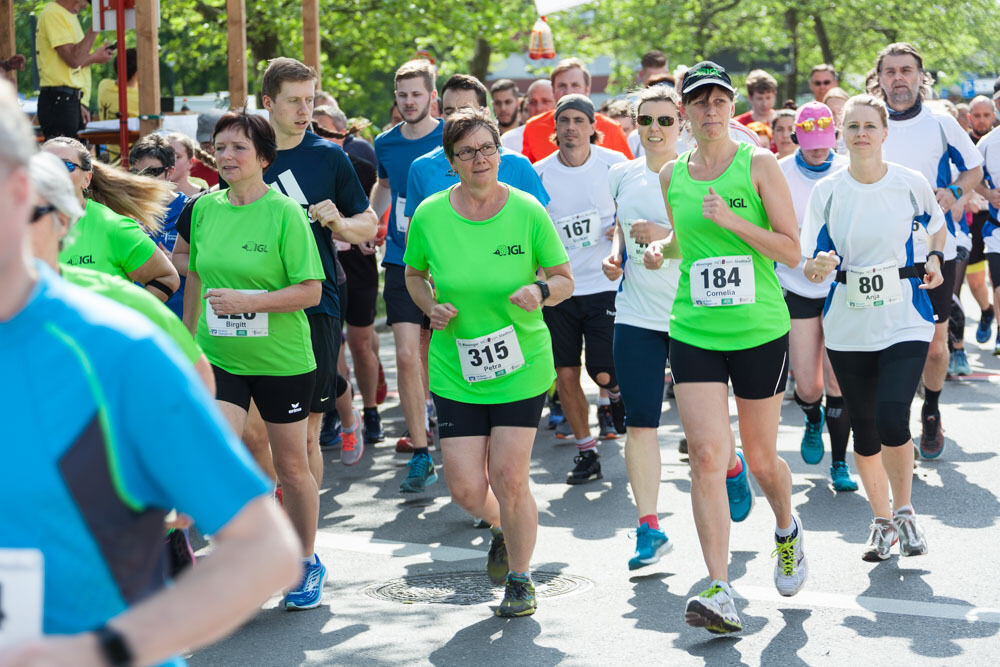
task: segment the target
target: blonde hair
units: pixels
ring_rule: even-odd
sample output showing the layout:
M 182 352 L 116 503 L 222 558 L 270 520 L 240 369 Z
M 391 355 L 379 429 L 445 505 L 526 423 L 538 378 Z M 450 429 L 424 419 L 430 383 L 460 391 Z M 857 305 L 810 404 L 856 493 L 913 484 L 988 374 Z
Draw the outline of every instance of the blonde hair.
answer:
M 833 87 L 827 91 L 824 97 L 823 102 L 825 104 L 827 100 L 834 99 L 840 99 L 847 100 L 851 97 L 845 90 L 839 87 Z
M 213 170 L 218 171 L 218 166 L 214 156 L 204 150 L 188 136 L 179 132 L 174 132 L 165 136 L 168 142 L 176 142 L 180 143 L 184 146 L 189 160 L 195 158 Z
M 884 101 L 872 94 L 865 93 L 851 97 L 847 101 L 843 110 L 843 118 L 846 118 L 852 112 L 855 107 L 863 106 L 871 108 L 875 110 L 879 116 L 884 128 L 888 128 L 888 110 Z
M 89 186 L 84 192 L 85 197 L 104 205 L 121 215 L 133 219 L 151 233 L 156 235 L 161 230 L 167 207 L 174 197 L 172 184 L 166 181 L 131 174 L 123 170 L 91 159 L 88 151 L 79 141 L 65 137 L 56 137 L 44 143 L 42 149 L 52 145 L 64 145 L 75 151 L 80 164 L 85 171 L 92 171 L 92 178 Z

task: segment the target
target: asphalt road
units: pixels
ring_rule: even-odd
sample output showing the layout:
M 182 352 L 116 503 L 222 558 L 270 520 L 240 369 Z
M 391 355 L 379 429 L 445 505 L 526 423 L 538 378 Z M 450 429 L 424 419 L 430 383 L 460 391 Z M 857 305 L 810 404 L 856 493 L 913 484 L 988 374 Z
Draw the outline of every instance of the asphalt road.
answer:
M 810 575 L 803 592 L 792 598 L 779 598 L 772 583 L 773 517 L 762 494 L 748 521 L 732 527 L 730 574 L 745 630 L 722 638 L 683 624 L 684 601 L 706 587 L 706 574 L 690 512 L 688 463 L 676 450 L 681 433 L 674 402 L 666 401 L 659 436 L 663 458 L 659 502 L 661 526 L 676 545 L 659 563 L 634 572 L 627 570 L 636 515 L 627 481 L 623 455 L 624 438 L 600 445 L 604 479 L 573 488 L 563 482 L 575 451 L 542 428 L 536 438 L 531 476 L 541 524 L 532 566 L 538 580 L 555 580 L 539 588 L 539 611 L 532 617 L 502 621 L 491 614 L 503 591 L 489 589 L 484 571 L 489 532 L 473 528 L 471 518 L 449 500 L 443 478 L 422 497 L 403 497 L 397 492 L 409 456 L 394 453 L 395 436 L 367 452 L 361 464 L 350 469 L 339 465 L 337 452 L 328 453 L 317 549 L 329 569 L 323 607 L 293 614 L 279 609 L 276 596 L 237 634 L 189 658 L 193 665 L 282 665 L 315 664 L 378 665 L 733 664 L 995 665 L 1000 644 L 1000 591 L 996 553 L 1000 544 L 1000 462 L 997 457 L 1000 410 L 1000 359 L 974 342 L 972 317 L 965 341 L 976 379 L 948 382 L 940 402 L 947 444 L 942 459 L 921 462 L 915 471 L 913 499 L 931 548 L 928 555 L 869 564 L 859 558 L 872 514 L 862 492 L 834 494 L 828 482 L 829 452 L 819 466 L 806 465 L 798 454 L 803 418 L 794 402 L 785 402 L 777 447 L 793 471 L 793 505 L 803 520 Z M 400 411 L 392 397 L 383 407 L 388 435 L 397 436 L 403 429 Z M 391 336 L 382 334 L 382 357 L 393 388 Z M 919 402 L 914 403 L 912 429 L 919 435 Z

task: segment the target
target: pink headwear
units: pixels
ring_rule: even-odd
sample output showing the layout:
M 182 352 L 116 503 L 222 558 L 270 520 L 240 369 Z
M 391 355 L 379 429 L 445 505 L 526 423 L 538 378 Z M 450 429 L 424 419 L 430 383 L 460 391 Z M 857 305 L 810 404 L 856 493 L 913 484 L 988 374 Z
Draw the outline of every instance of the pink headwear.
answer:
M 821 148 L 834 148 L 836 144 L 836 137 L 835 126 L 832 112 L 825 104 L 813 101 L 805 104 L 798 110 L 795 123 L 795 135 L 799 146 L 805 150 Z

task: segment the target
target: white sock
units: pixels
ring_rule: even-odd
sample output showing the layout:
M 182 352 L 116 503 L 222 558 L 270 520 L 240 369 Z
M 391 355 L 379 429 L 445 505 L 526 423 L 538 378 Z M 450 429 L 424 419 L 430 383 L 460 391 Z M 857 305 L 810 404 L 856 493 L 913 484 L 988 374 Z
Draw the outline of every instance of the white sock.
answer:
M 600 406 L 606 405 L 610 405 L 610 398 L 601 396 L 599 396 L 597 400 L 597 405 Z

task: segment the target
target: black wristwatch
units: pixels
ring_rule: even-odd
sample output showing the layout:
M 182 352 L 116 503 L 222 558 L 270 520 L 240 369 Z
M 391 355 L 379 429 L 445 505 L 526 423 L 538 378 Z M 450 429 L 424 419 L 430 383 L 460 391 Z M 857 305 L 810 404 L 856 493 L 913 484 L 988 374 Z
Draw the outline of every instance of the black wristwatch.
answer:
M 928 252 L 926 258 L 928 259 L 932 256 L 936 256 L 939 261 L 939 265 L 943 267 L 945 261 L 943 252 L 939 251 L 932 251 L 934 250 Z
M 124 637 L 121 633 L 107 625 L 104 625 L 93 631 L 98 641 L 101 653 L 108 665 L 115 667 L 131 667 L 133 663 L 133 654 Z
M 548 299 L 550 295 L 550 291 L 547 282 L 541 280 L 537 280 L 534 284 L 540 288 L 541 293 L 543 302 Z

